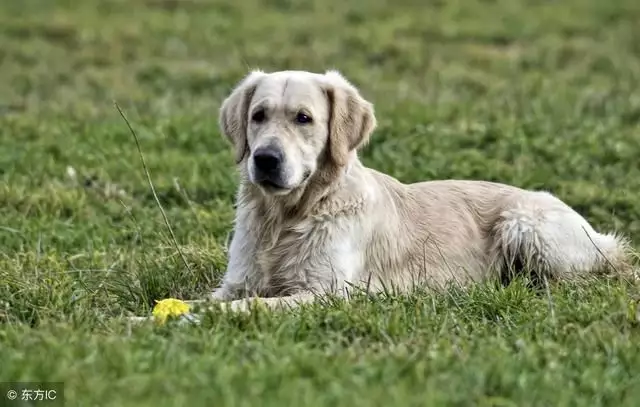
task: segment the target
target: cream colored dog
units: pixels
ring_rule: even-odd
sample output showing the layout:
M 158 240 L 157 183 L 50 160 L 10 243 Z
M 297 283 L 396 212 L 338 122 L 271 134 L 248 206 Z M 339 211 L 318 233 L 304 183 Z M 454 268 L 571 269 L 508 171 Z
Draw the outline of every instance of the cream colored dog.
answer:
M 528 265 L 539 274 L 558 279 L 570 279 L 591 274 L 608 266 L 623 268 L 627 263 L 627 241 L 615 235 L 597 233 L 584 218 L 553 195 L 490 182 L 451 180 L 404 184 L 391 177 L 364 166 L 355 153 L 369 138 L 376 125 L 372 104 L 362 98 L 358 90 L 336 71 L 319 74 L 300 71 L 264 72 L 254 71 L 241 81 L 221 106 L 220 121 L 222 132 L 233 144 L 240 177 L 234 235 L 230 245 L 228 267 L 220 287 L 213 292 L 211 299 L 226 302 L 231 309 L 246 310 L 249 297 L 271 307 L 311 301 L 315 296 L 329 293 L 343 295 L 351 286 L 374 292 L 384 289 L 407 290 L 416 285 L 441 287 L 450 282 L 468 284 Z

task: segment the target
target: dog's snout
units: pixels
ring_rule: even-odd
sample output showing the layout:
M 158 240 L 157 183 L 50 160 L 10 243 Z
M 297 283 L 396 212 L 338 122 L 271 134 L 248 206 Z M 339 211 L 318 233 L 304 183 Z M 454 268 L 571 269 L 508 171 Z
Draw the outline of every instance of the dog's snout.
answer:
M 283 155 L 280 149 L 276 148 L 272 146 L 264 147 L 258 149 L 254 152 L 253 157 L 256 168 L 260 171 L 264 173 L 271 173 L 276 172 L 280 169 L 283 159 Z

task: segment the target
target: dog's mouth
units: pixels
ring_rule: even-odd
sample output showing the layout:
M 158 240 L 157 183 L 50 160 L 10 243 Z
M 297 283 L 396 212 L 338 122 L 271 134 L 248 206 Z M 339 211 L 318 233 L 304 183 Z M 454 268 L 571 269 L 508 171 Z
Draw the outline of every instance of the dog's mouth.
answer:
M 268 190 L 273 191 L 283 191 L 283 192 L 288 190 L 290 189 L 280 184 L 268 179 L 266 179 L 259 182 L 260 186 Z
M 273 194 L 278 195 L 282 195 L 287 193 L 305 184 L 311 176 L 311 172 L 307 170 L 303 175 L 302 179 L 298 185 L 294 187 L 284 185 L 276 180 L 266 178 L 258 182 L 258 185 L 267 192 Z

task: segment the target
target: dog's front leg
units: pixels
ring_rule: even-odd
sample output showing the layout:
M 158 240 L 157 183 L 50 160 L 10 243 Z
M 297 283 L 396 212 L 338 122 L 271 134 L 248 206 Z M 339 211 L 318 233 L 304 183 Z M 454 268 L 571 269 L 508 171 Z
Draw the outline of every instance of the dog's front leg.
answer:
M 227 268 L 219 287 L 213 290 L 208 299 L 215 301 L 230 301 L 246 297 L 255 287 L 253 287 L 260 276 L 255 264 L 256 240 L 255 232 L 248 231 L 241 219 L 237 224 L 234 234 L 229 247 L 229 254 Z
M 224 310 L 236 312 L 249 312 L 252 306 L 264 307 L 270 310 L 287 310 L 296 308 L 303 304 L 307 304 L 312 302 L 319 296 L 309 291 L 302 292 L 287 296 L 279 297 L 270 297 L 266 298 L 262 297 L 250 297 L 219 304 Z

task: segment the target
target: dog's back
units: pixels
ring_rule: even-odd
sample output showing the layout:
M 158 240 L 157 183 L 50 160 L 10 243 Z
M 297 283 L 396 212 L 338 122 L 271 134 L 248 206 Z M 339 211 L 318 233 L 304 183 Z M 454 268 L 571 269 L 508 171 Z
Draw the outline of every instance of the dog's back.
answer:
M 625 268 L 627 242 L 613 234 L 602 234 L 595 231 L 584 218 L 560 200 L 546 192 L 524 190 L 516 187 L 493 182 L 458 180 L 430 181 L 404 185 L 390 176 L 366 168 L 380 191 L 375 211 L 367 217 L 379 220 L 373 230 L 367 252 L 367 270 L 373 277 L 367 277 L 370 285 L 393 285 L 402 288 L 416 284 L 441 286 L 449 282 L 466 283 L 500 275 L 518 268 L 528 267 L 550 277 L 565 278 L 574 277 L 610 265 Z

